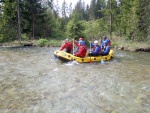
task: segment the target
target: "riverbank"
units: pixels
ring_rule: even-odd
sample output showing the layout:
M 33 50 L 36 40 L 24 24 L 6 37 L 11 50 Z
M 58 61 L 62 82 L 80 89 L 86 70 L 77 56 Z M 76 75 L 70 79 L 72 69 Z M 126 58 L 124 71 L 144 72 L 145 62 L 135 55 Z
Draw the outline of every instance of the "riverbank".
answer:
M 137 52 L 141 51 L 146 52 L 150 52 L 150 42 L 113 42 L 112 45 L 112 47 L 116 49 L 128 51 Z
M 137 52 L 141 51 L 146 52 L 150 52 L 150 41 L 145 42 L 141 42 L 127 41 L 117 41 L 113 40 L 111 45 L 113 45 L 110 47 L 115 49 L 128 51 Z M 55 39 L 51 40 L 47 42 L 44 43 L 43 41 L 41 42 L 38 40 L 22 41 L 21 43 L 17 41 L 10 42 L 4 43 L 0 43 L 0 46 L 7 47 L 23 46 L 35 46 L 40 47 L 38 46 L 43 47 L 60 47 L 62 45 L 63 41 L 64 40 L 53 40 Z

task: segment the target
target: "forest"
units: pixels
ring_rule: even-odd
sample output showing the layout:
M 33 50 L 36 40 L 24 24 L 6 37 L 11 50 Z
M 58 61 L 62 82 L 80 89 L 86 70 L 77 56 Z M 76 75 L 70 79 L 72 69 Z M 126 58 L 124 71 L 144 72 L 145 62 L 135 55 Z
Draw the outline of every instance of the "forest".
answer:
M 111 39 L 115 39 L 116 37 L 122 40 L 142 41 L 146 41 L 150 39 L 150 1 L 148 0 L 91 0 L 90 5 L 85 3 L 83 0 L 78 0 L 73 8 L 72 3 L 68 4 L 64 0 L 62 5 L 60 7 L 58 4 L 59 1 L 57 0 L 54 3 L 54 0 L 0 0 L 0 42 L 8 42 L 16 40 L 20 41 L 27 40 L 33 40 L 46 39 L 48 40 L 55 39 L 59 40 L 64 38 L 77 39 L 80 37 L 84 37 L 86 40 L 99 39 L 104 35 L 108 36 Z

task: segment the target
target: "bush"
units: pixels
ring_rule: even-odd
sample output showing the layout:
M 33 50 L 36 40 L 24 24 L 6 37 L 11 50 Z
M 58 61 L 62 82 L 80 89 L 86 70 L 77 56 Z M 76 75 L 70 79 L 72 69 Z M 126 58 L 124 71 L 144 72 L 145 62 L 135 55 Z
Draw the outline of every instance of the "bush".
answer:
M 46 39 L 39 39 L 36 44 L 36 45 L 41 47 L 46 46 L 48 46 L 46 45 L 50 42 Z

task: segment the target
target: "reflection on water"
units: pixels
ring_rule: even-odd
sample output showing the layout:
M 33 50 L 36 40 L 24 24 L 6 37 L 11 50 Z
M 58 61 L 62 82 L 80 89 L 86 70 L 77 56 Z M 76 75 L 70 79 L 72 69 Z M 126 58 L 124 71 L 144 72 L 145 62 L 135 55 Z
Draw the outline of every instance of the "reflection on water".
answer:
M 99 63 L 89 63 L 69 64 L 63 63 L 53 57 L 53 53 L 57 48 L 45 48 L 32 47 L 28 48 L 0 48 L 0 112 L 3 113 L 149 113 L 150 111 L 150 53 L 139 52 L 139 53 L 134 52 L 116 51 L 114 59 L 103 64 Z

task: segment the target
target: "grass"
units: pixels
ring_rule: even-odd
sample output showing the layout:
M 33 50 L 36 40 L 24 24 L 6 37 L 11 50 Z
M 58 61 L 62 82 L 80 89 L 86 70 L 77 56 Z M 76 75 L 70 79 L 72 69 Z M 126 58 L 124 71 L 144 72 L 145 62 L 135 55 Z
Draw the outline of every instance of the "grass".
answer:
M 150 41 L 144 42 L 127 41 L 122 39 L 119 37 L 113 37 L 111 40 L 111 45 L 114 47 L 120 47 L 129 48 L 135 50 L 133 49 L 144 48 L 150 48 Z M 35 46 L 46 47 L 52 47 L 50 46 L 55 47 L 60 47 L 62 45 L 63 41 L 63 39 L 51 39 L 49 40 L 45 39 L 42 39 L 38 40 L 34 40 L 22 41 L 21 40 L 22 44 L 27 44 L 32 43 L 34 47 Z M 13 42 L 1 43 L 0 42 L 0 46 L 21 46 L 20 42 L 18 41 L 11 41 Z
M 47 47 L 52 46 L 56 47 L 57 46 L 58 47 L 62 45 L 63 41 L 61 38 L 61 40 L 55 39 L 51 39 L 49 40 L 45 39 L 42 39 L 38 40 L 29 40 L 25 41 L 27 40 L 21 41 L 21 45 L 20 42 L 16 40 L 17 41 L 8 42 L 4 43 L 0 43 L 0 46 L 21 46 L 27 44 L 32 44 L 34 46 Z
M 116 37 L 112 37 L 111 42 L 112 42 L 112 46 L 115 47 L 122 47 L 135 49 L 142 48 L 150 48 L 150 39 L 149 41 L 145 41 L 141 42 L 129 40 L 125 40 L 122 38 L 118 37 L 114 36 Z

